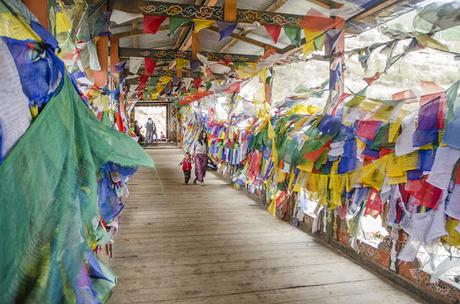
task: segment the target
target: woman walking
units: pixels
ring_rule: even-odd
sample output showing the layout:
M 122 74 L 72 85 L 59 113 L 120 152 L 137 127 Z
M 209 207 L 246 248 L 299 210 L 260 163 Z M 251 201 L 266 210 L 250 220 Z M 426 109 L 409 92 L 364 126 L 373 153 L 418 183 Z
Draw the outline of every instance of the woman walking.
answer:
M 207 133 L 204 131 L 202 131 L 199 136 L 198 140 L 194 142 L 193 149 L 193 153 L 195 161 L 195 174 L 196 176 L 194 181 L 195 185 L 197 182 L 202 185 L 204 185 L 204 178 L 206 173 L 207 163 L 207 155 L 208 151 L 207 140 Z

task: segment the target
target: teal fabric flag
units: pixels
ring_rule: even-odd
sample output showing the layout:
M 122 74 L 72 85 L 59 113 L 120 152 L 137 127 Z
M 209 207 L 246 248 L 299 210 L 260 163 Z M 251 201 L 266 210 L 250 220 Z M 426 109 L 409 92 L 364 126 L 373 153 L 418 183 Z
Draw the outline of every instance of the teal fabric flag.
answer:
M 191 20 L 187 18 L 177 17 L 169 17 L 169 36 L 171 36 L 175 35 L 175 34 L 180 27 L 191 21 Z
M 302 45 L 301 44 L 301 28 L 299 27 L 287 25 L 284 26 L 284 31 L 286 35 L 289 39 L 293 45 L 298 46 Z
M 153 162 L 133 139 L 100 122 L 83 102 L 67 75 L 63 87 L 51 99 L 21 139 L 6 157 L 0 168 L 0 233 L 4 246 L 0 246 L 0 303 L 97 303 L 106 302 L 116 282 L 116 275 L 98 259 L 93 250 L 96 245 L 102 245 L 109 238 L 105 229 L 100 223 L 98 203 L 98 174 L 105 163 L 112 163 L 126 167 L 153 166 Z

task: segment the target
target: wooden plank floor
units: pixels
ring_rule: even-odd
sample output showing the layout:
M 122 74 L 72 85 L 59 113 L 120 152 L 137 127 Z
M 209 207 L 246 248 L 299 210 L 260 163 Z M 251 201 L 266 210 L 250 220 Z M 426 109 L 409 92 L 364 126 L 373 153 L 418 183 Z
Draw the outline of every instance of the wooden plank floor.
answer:
M 183 185 L 182 173 L 178 164 L 183 154 L 177 147 L 147 150 L 156 162 L 157 169 L 140 169 L 130 182 L 130 196 L 120 222 L 120 230 L 114 246 L 114 254 L 111 265 L 119 276 L 119 282 L 109 303 L 291 303 L 399 303 L 420 303 L 405 292 L 354 263 L 328 249 L 303 232 L 271 216 L 243 193 L 235 190 L 213 174 L 208 172 L 205 186 Z

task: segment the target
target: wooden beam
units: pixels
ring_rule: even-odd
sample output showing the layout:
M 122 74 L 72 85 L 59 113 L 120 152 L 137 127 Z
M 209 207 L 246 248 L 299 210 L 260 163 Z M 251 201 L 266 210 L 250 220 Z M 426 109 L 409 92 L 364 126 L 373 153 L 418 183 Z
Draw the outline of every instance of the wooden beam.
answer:
M 323 8 L 329 9 L 338 8 L 342 7 L 343 5 L 342 3 L 334 2 L 336 1 L 326 0 L 307 0 L 307 1 L 312 3 Z
M 173 77 L 176 76 L 176 70 L 166 69 L 157 69 L 159 70 L 155 70 L 152 76 L 169 76 Z M 203 76 L 203 72 L 193 72 L 189 69 L 184 68 L 183 72 L 185 77 L 199 77 Z M 140 69 L 137 74 L 134 74 L 128 71 L 127 70 L 127 75 L 139 75 L 139 76 L 143 75 L 143 69 Z
M 194 18 L 220 21 L 224 21 L 224 12 L 223 7 L 209 6 L 206 7 L 197 5 L 177 3 L 157 2 L 153 2 L 146 0 L 133 0 L 121 7 L 117 7 L 117 3 L 114 4 L 115 8 L 134 13 L 140 13 L 146 15 L 156 16 L 175 17 Z M 237 9 L 237 23 L 249 23 L 258 22 L 262 24 L 270 24 L 283 26 L 285 25 L 300 26 L 303 19 L 304 15 L 287 14 L 274 12 L 242 9 Z
M 279 9 L 285 4 L 289 1 L 287 0 L 275 0 L 275 1 L 271 3 L 268 7 L 265 8 L 265 11 L 272 12 L 273 10 L 273 12 Z M 238 42 L 238 40 L 236 39 L 232 39 L 219 50 L 221 51 L 225 51 L 227 50 Z M 244 37 L 251 32 L 253 31 L 251 30 L 246 30 L 248 31 L 242 31 L 241 33 L 237 33 L 241 36 Z
M 257 46 L 265 49 L 267 47 L 271 47 L 275 49 L 276 50 L 280 50 L 280 49 L 276 47 L 265 43 L 258 40 L 253 39 L 239 34 L 233 33 L 229 36 L 231 37 L 238 40 Z M 217 33 L 219 32 L 218 28 L 214 27 L 211 27 L 206 29 Z
M 152 75 L 152 77 L 161 77 L 165 76 L 172 77 L 176 77 L 176 71 L 174 70 L 158 70 L 160 71 L 155 71 Z M 184 70 L 183 73 L 183 77 L 188 78 L 198 78 L 203 76 L 203 74 L 199 72 L 192 72 L 189 70 Z M 126 80 L 126 84 L 129 85 L 134 85 L 139 83 L 139 82 L 138 78 L 130 78 Z
M 224 21 L 229 22 L 236 22 L 237 20 L 237 0 L 224 0 Z
M 144 34 L 143 29 L 132 29 L 129 31 L 121 32 L 117 33 L 113 33 L 112 36 L 116 37 L 121 38 L 139 35 L 142 34 Z M 158 32 L 163 31 L 169 30 L 169 25 L 163 25 L 159 28 Z
M 385 1 L 381 1 L 381 3 L 375 6 L 356 15 L 352 18 L 356 21 L 359 21 L 371 15 L 379 12 L 397 3 L 397 2 L 401 2 L 398 0 L 389 0 Z
M 113 75 L 116 71 L 116 64 L 120 63 L 119 62 L 119 52 L 118 54 L 119 46 L 119 38 L 116 37 L 112 35 L 110 38 L 110 58 L 111 68 L 111 72 Z
M 134 57 L 153 58 L 159 60 L 174 60 L 177 58 L 192 59 L 192 52 L 188 51 L 182 51 L 173 49 L 167 50 L 156 49 L 136 48 L 119 48 L 119 56 L 125 58 L 130 57 Z M 201 52 L 201 54 L 206 57 L 210 61 L 214 61 L 225 60 L 235 62 L 257 62 L 260 57 L 256 55 L 234 54 L 229 53 L 207 52 Z
M 191 27 L 190 29 L 189 27 L 187 34 L 185 35 L 187 35 L 185 39 L 179 48 L 181 50 L 187 50 L 191 47 L 192 41 Z M 216 5 L 218 1 L 219 0 L 209 0 L 205 7 L 212 7 Z

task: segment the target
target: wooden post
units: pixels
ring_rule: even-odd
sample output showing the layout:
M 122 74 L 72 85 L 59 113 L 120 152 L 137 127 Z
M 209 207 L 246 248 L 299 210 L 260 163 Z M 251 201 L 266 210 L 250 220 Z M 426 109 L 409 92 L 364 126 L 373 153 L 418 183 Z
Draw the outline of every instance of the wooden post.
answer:
M 38 19 L 43 27 L 48 30 L 49 26 L 49 7 L 48 0 L 23 0 L 23 2 L 27 7 Z
M 229 22 L 236 22 L 237 20 L 237 0 L 224 0 L 224 21 Z
M 97 39 L 96 44 L 98 59 L 100 64 L 101 70 L 99 71 L 93 71 L 94 83 L 96 86 L 101 88 L 105 86 L 107 83 L 107 78 L 108 56 L 108 37 L 104 36 L 100 36 L 95 39 Z
M 198 60 L 198 58 L 197 56 L 199 52 L 200 48 L 200 32 L 197 33 L 193 31 L 192 34 L 192 60 Z
M 119 54 L 118 50 L 119 44 L 119 38 L 112 35 L 110 38 L 110 55 L 111 71 L 112 75 L 115 74 L 116 70 L 116 64 L 120 63 L 119 62 Z

